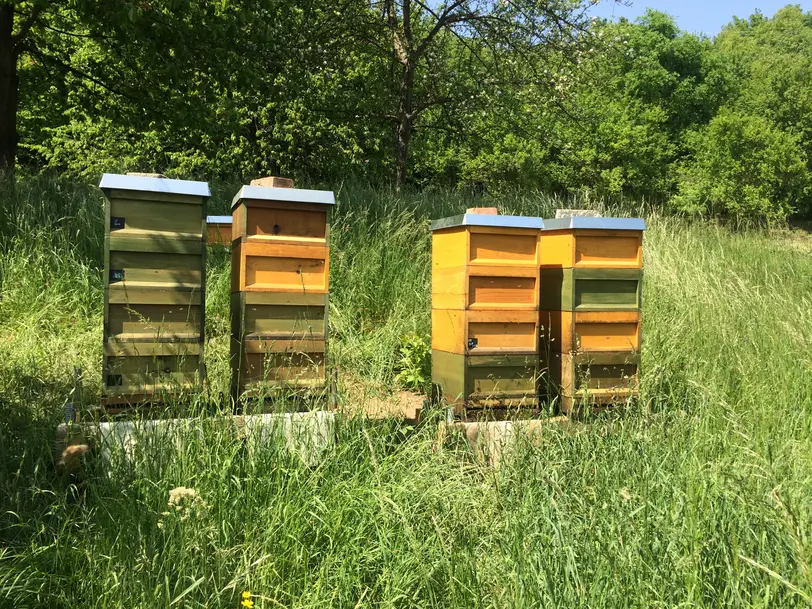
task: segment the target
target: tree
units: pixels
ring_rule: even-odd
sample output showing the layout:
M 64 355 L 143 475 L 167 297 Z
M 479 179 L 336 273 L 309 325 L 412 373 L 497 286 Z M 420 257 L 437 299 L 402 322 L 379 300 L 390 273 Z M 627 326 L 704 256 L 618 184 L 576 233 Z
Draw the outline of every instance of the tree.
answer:
M 15 163 L 18 141 L 17 118 L 19 91 L 18 60 L 31 30 L 39 18 L 46 5 L 46 2 L 28 2 L 5 1 L 0 3 L 0 171 L 13 171 Z
M 786 6 L 769 19 L 758 12 L 746 20 L 738 19 L 724 29 L 714 42 L 718 54 L 726 58 L 729 65 L 734 66 L 737 86 L 736 95 L 730 104 L 739 112 L 768 118 L 781 130 L 798 135 L 812 172 L 812 12 L 805 13 L 797 6 Z
M 72 175 L 95 176 L 101 171 L 155 170 L 174 175 L 231 179 L 262 174 L 290 175 L 304 181 L 337 179 L 352 170 L 377 179 L 382 171 L 378 150 L 386 149 L 388 137 L 370 117 L 380 113 L 382 89 L 387 80 L 380 61 L 364 53 L 347 35 L 352 12 L 322 0 L 264 0 L 206 1 L 155 0 L 103 4 L 94 16 L 81 14 L 75 7 L 47 13 L 20 67 L 21 90 L 19 124 L 22 141 L 17 160 L 35 167 L 44 165 Z
M 255 9 L 260 0 L 244 0 L 236 2 L 190 1 L 141 2 L 134 0 L 101 3 L 90 0 L 0 0 L 0 163 L 7 169 L 13 169 L 18 151 L 18 116 L 20 92 L 20 61 L 26 58 L 44 91 L 51 87 L 70 97 L 67 110 L 86 111 L 97 118 L 115 110 L 114 122 L 118 125 L 136 124 L 142 128 L 156 122 L 170 122 L 181 128 L 185 125 L 200 124 L 208 106 L 222 93 L 233 64 L 243 48 L 238 32 L 243 11 Z
M 448 44 L 449 39 L 455 40 L 468 62 L 474 62 L 481 67 L 481 85 L 508 84 L 528 77 L 542 87 L 549 84 L 533 72 L 532 52 L 539 47 L 555 47 L 563 52 L 577 49 L 588 37 L 588 17 L 585 9 L 591 4 L 577 0 L 446 0 L 438 5 L 420 0 L 378 0 L 372 4 L 374 10 L 365 12 L 368 18 L 359 22 L 363 38 L 372 43 L 371 52 L 383 52 L 393 63 L 394 112 L 390 116 L 395 126 L 395 185 L 399 190 L 407 180 L 409 165 L 409 150 L 413 129 L 421 115 L 436 105 L 453 105 L 462 103 L 465 99 L 456 92 L 445 96 L 443 86 L 447 79 L 455 79 L 454 70 L 438 74 L 432 59 L 433 51 Z M 431 78 L 421 80 L 421 72 L 431 73 Z
M 562 162 L 567 170 L 570 190 L 587 187 L 601 195 L 628 195 L 662 201 L 674 194 L 676 164 L 689 153 L 682 139 L 687 130 L 706 125 L 726 98 L 730 87 L 724 77 L 725 71 L 718 68 L 711 41 L 679 30 L 672 16 L 649 9 L 637 22 L 597 23 L 593 33 L 606 45 L 588 57 L 587 78 L 579 78 L 568 99 L 571 114 L 579 117 L 586 129 L 564 128 L 571 143 Z
M 688 139 L 693 151 L 692 157 L 680 171 L 679 195 L 674 199 L 677 207 L 688 212 L 774 220 L 782 220 L 806 204 L 810 195 L 810 181 L 806 166 L 807 160 L 801 145 L 800 137 L 781 130 L 765 117 L 741 114 L 724 108 L 706 127 L 692 134 Z

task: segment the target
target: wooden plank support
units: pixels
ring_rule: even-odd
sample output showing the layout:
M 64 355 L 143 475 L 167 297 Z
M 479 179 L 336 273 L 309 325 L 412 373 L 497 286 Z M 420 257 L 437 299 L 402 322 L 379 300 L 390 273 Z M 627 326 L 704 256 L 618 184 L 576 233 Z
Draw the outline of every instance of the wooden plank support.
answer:
M 135 457 L 137 445 L 147 440 L 153 442 L 159 440 L 169 445 L 177 445 L 182 439 L 204 433 L 203 429 L 213 427 L 244 441 L 250 451 L 256 446 L 273 442 L 296 455 L 310 466 L 318 465 L 324 454 L 335 442 L 335 413 L 324 411 L 273 413 L 253 415 L 206 418 L 149 420 L 145 419 L 62 424 L 57 427 L 54 447 L 57 466 L 60 470 L 74 474 L 81 470 L 84 461 L 94 455 L 109 464 L 115 459 L 128 459 Z
M 438 424 L 437 443 L 442 445 L 461 438 L 468 446 L 479 463 L 497 467 L 507 458 L 511 457 L 520 442 L 536 443 L 547 428 L 566 426 L 569 422 L 567 418 L 559 416 L 521 420 L 473 421 L 464 421 L 442 422 Z

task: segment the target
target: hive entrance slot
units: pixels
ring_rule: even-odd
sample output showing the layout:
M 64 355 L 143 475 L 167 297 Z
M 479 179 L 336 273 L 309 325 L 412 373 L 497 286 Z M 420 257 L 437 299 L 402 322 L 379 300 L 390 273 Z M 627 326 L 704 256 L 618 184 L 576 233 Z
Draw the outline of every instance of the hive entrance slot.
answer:
M 123 377 L 119 374 L 114 375 L 107 375 L 107 386 L 122 386 L 123 382 Z

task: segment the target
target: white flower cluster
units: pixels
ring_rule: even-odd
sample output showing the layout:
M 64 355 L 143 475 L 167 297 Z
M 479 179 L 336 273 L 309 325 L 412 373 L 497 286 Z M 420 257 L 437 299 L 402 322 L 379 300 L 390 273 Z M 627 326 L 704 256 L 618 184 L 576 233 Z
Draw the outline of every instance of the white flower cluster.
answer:
M 165 517 L 175 514 L 179 516 L 182 522 L 190 518 L 199 518 L 206 514 L 207 506 L 205 501 L 195 489 L 181 486 L 170 490 L 169 493 L 168 506 L 169 510 L 161 514 Z M 163 522 L 159 522 L 159 527 L 163 526 Z

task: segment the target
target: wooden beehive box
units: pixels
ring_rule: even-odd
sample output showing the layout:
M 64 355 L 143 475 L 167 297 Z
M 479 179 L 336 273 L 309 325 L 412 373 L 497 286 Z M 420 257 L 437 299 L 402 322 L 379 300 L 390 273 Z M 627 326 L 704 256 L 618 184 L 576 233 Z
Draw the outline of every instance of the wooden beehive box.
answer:
M 472 310 L 539 310 L 539 230 L 542 225 L 541 219 L 515 216 L 504 216 L 485 214 L 465 214 L 436 221 L 432 225 L 432 307 L 439 309 Z
M 206 205 L 210 192 L 207 183 L 128 175 L 105 174 L 99 186 L 105 192 L 105 272 L 103 384 L 103 400 L 105 404 L 132 404 L 155 401 L 199 386 L 204 377 L 203 355 L 205 316 L 205 249 Z
M 485 405 L 506 406 L 535 404 L 538 361 L 540 274 L 539 231 L 543 222 L 537 218 L 469 213 L 436 221 L 432 225 L 432 335 L 433 381 L 440 389 L 446 401 L 458 410 Z
M 581 399 L 598 404 L 625 399 L 636 392 L 641 340 L 642 243 L 645 226 L 643 219 L 606 218 L 577 216 L 546 221 L 541 236 L 541 280 L 544 286 L 540 302 L 541 341 L 540 346 L 541 366 L 547 380 L 545 392 L 549 397 L 559 396 L 563 411 L 568 411 Z
M 555 391 L 563 413 L 570 413 L 579 409 L 624 402 L 637 393 L 639 388 L 639 371 L 640 357 L 638 352 L 591 352 L 559 354 L 550 361 L 549 376 L 555 380 Z
M 639 351 L 641 344 L 641 311 L 587 311 L 581 312 L 544 310 L 540 312 L 541 338 L 540 349 L 566 353 L 632 351 Z
M 473 311 L 446 309 L 432 309 L 432 349 L 460 355 L 498 355 L 503 353 L 522 354 L 534 354 L 538 352 L 539 320 L 538 311 L 508 310 Z
M 488 407 L 498 408 L 515 407 L 532 407 L 537 405 L 538 360 L 537 354 L 524 355 L 520 354 L 478 355 L 465 356 L 432 349 L 432 383 L 441 390 L 441 394 L 447 405 L 453 407 L 456 413 L 462 413 L 466 410 Z
M 545 285 L 540 308 L 544 310 L 577 311 L 640 311 L 642 276 L 642 242 L 645 225 L 643 219 L 577 217 L 546 220 L 541 239 L 541 280 Z
M 594 268 L 605 269 L 613 268 L 642 269 L 642 243 L 645 221 L 638 218 L 613 218 L 576 216 L 574 217 L 544 220 L 544 225 L 541 243 L 541 264 L 543 268 Z
M 244 186 L 233 200 L 232 253 L 232 393 L 235 400 L 247 392 L 256 395 L 268 390 L 283 389 L 310 392 L 324 388 L 327 345 L 329 276 L 329 215 L 335 201 L 333 192 L 260 186 Z
M 230 246 L 232 239 L 232 216 L 207 216 L 206 221 L 207 227 L 206 240 L 208 245 L 217 245 Z

